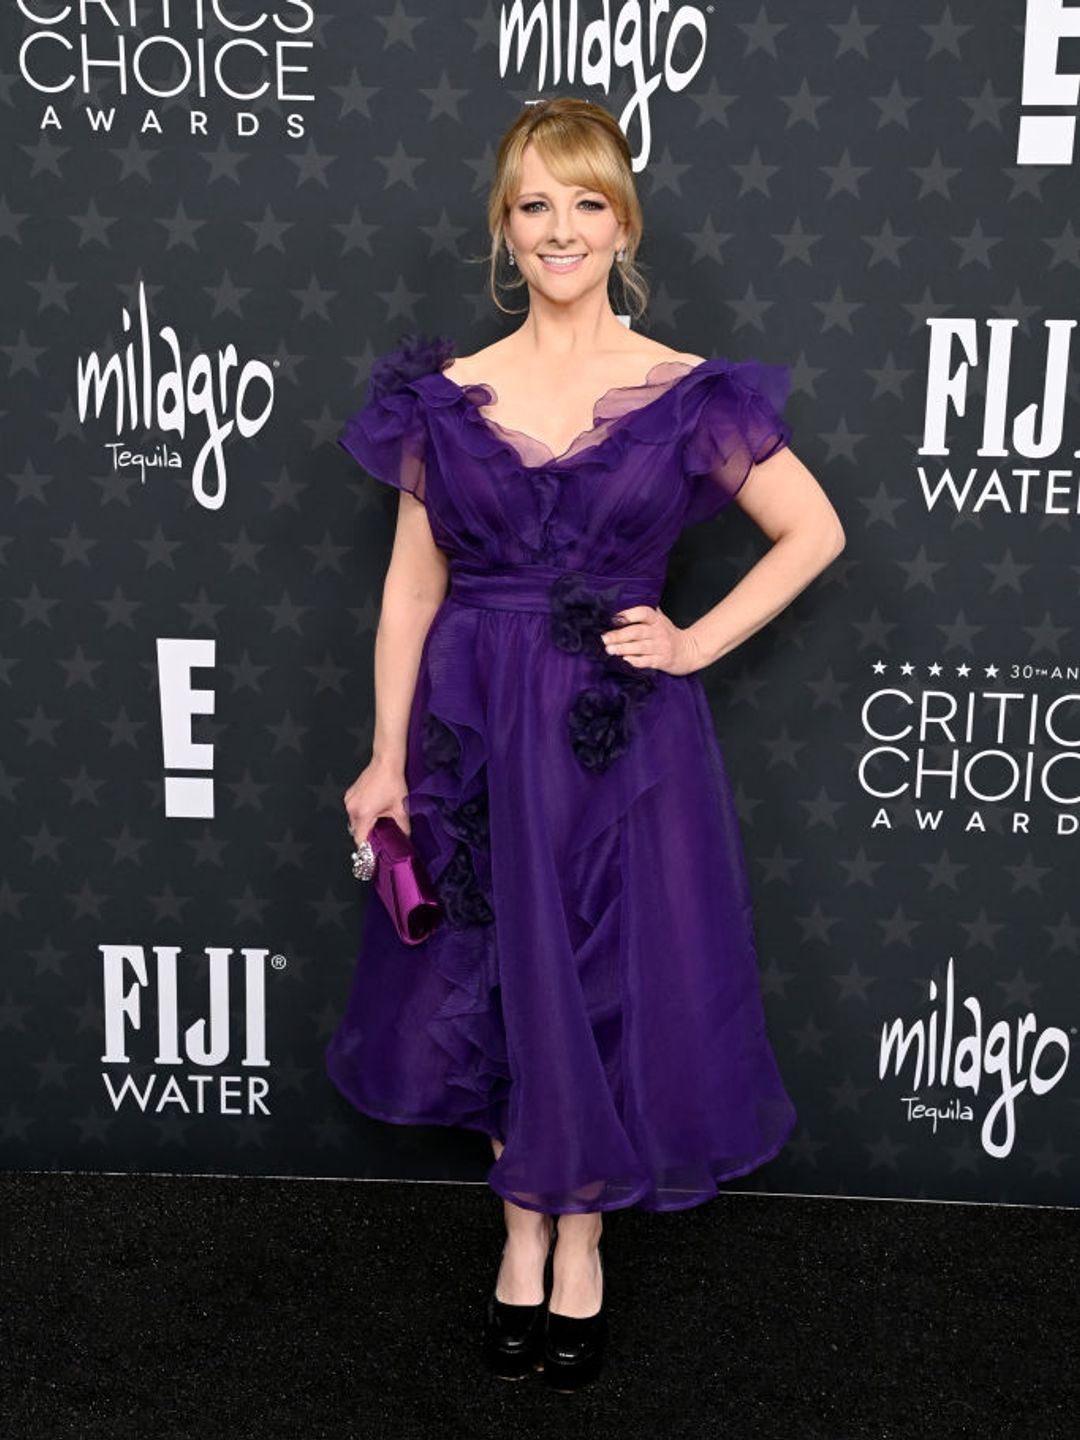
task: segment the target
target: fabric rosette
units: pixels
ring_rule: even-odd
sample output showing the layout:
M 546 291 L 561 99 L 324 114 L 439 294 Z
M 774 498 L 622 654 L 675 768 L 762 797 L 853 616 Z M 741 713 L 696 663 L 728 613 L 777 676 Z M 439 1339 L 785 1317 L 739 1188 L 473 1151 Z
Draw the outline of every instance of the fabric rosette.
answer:
M 418 331 L 402 336 L 398 349 L 380 355 L 371 368 L 369 378 L 369 400 L 402 390 L 410 382 L 442 368 L 455 352 L 456 346 L 452 338 L 441 336 L 426 336 Z
M 448 923 L 455 928 L 493 923 L 494 915 L 477 878 L 473 852 L 488 845 L 490 836 L 487 791 L 481 774 L 481 786 L 471 795 L 454 798 L 438 797 L 436 802 L 445 830 L 457 843 L 448 863 L 432 881 L 444 907 Z M 460 779 L 460 742 L 452 729 L 429 711 L 423 718 L 420 732 L 423 757 L 429 769 L 445 769 Z
M 607 653 L 600 635 L 617 627 L 613 612 L 620 588 L 619 584 L 594 590 L 578 573 L 568 572 L 554 582 L 551 589 L 552 633 L 553 643 L 566 653 L 591 657 L 597 678 L 579 691 L 567 713 L 571 749 L 584 768 L 601 773 L 627 750 L 637 732 L 638 714 L 656 688 L 656 677 L 650 670 L 637 667 L 621 656 Z

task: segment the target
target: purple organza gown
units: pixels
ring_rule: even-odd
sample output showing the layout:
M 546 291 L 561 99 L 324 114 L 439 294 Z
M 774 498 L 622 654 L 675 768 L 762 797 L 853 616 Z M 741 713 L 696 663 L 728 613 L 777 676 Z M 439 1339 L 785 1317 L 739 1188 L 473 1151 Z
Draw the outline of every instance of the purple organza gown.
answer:
M 446 907 L 441 926 L 417 947 L 401 943 L 373 890 L 348 1007 L 326 1049 L 327 1073 L 353 1106 L 383 1121 L 468 1127 L 502 1139 L 506 1147 L 487 1175 L 492 1190 L 520 1205 L 549 1212 L 686 1208 L 715 1196 L 718 1182 L 747 1173 L 774 1156 L 789 1138 L 796 1118 L 765 1033 L 752 924 L 751 898 L 736 813 L 700 676 L 675 676 L 606 655 L 598 637 L 621 607 L 659 602 L 669 553 L 682 529 L 726 507 L 751 468 L 791 440 L 783 411 L 789 369 L 752 361 L 659 362 L 643 384 L 612 388 L 596 403 L 594 425 L 557 458 L 541 443 L 482 414 L 498 398 L 487 384 L 460 385 L 442 372 L 455 350 L 451 339 L 410 336 L 373 366 L 365 407 L 349 419 L 338 442 L 372 475 L 423 500 L 436 543 L 450 559 L 451 584 L 425 639 L 408 730 L 406 776 L 411 834 Z

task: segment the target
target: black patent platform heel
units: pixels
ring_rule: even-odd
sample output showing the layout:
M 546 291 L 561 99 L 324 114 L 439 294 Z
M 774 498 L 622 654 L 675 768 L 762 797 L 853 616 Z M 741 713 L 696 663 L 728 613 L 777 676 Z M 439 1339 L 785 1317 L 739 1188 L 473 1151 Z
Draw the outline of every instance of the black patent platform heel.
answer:
M 520 1380 L 543 1366 L 547 1298 L 550 1291 L 552 1258 L 556 1230 L 553 1224 L 544 1270 L 544 1300 L 533 1305 L 519 1305 L 497 1300 L 494 1289 L 488 1295 L 485 1309 L 483 1331 L 483 1356 L 487 1369 L 497 1377 L 510 1380 Z
M 571 1393 L 594 1381 L 601 1370 L 607 1340 L 606 1293 L 606 1276 L 600 1309 L 593 1315 L 585 1317 L 566 1316 L 547 1309 L 543 1353 L 543 1376 L 546 1386 L 564 1393 Z M 604 1273 L 602 1245 L 597 1247 L 602 1277 Z

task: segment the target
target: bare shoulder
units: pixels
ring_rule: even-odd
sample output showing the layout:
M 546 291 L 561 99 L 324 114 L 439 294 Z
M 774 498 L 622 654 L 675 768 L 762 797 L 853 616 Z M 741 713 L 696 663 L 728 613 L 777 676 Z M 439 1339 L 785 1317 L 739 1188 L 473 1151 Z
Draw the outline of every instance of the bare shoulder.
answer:
M 693 353 L 677 351 L 668 347 L 656 345 L 654 349 L 654 358 L 657 363 L 664 361 L 679 362 L 694 365 L 705 362 L 705 357 Z
M 689 352 L 680 351 L 638 335 L 636 345 L 626 347 L 624 354 L 638 356 L 649 370 L 658 365 L 665 363 L 679 363 L 694 367 L 706 358 Z
M 506 340 L 500 340 L 478 350 L 472 354 L 456 356 L 451 363 L 445 367 L 443 373 L 460 385 L 466 385 L 486 382 L 499 373 L 506 360 Z

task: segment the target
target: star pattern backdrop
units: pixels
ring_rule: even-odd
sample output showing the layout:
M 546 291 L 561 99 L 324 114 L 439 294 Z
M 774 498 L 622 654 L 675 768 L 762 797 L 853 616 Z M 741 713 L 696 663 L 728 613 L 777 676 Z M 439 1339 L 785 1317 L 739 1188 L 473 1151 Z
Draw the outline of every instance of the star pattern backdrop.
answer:
M 1011 321 L 1010 418 L 1049 386 L 1047 323 L 1074 315 L 1080 248 L 1073 217 L 1078 165 L 1018 162 L 1025 43 L 1024 7 L 987 0 L 846 5 L 750 0 L 691 7 L 665 59 L 585 65 L 565 6 L 536 6 L 550 28 L 501 41 L 509 6 L 365 0 L 298 19 L 291 7 L 250 8 L 259 54 L 217 21 L 186 15 L 167 34 L 149 7 L 127 28 L 96 15 L 36 25 L 7 7 L 3 192 L 0 198 L 4 301 L 3 803 L 0 1162 L 6 1169 L 483 1179 L 492 1154 L 479 1134 L 379 1124 L 355 1113 L 326 1080 L 322 1051 L 343 1007 L 369 892 L 352 879 L 341 795 L 371 753 L 374 634 L 397 501 L 334 445 L 377 356 L 410 330 L 453 335 L 467 354 L 515 326 L 487 297 L 484 211 L 498 136 L 529 99 L 570 92 L 620 115 L 637 158 L 651 304 L 641 329 L 677 350 L 790 363 L 793 445 L 841 514 L 848 548 L 782 615 L 703 674 L 737 797 L 751 878 L 767 1024 L 800 1124 L 779 1157 L 730 1189 L 1076 1205 L 1074 1028 L 1080 923 L 1067 765 L 1029 797 L 987 798 L 1002 775 L 912 794 L 916 714 L 971 697 L 986 732 L 969 737 L 928 722 L 918 753 L 931 769 L 993 749 L 985 764 L 1042 766 L 1075 748 L 1075 503 L 1019 505 L 1013 466 L 1071 476 L 1077 369 L 1064 362 L 1065 439 L 1050 455 L 981 449 L 991 322 Z M 764 537 L 736 506 L 679 539 L 662 603 L 680 625 L 711 607 L 768 548 Z M 953 322 L 978 336 L 962 408 L 949 411 L 947 454 L 927 452 L 927 415 L 942 393 L 930 360 L 936 325 Z M 1055 728 L 1008 723 L 990 736 L 988 689 L 1057 708 Z M 930 496 L 947 466 L 956 482 L 997 469 L 1009 504 Z M 79 78 L 82 43 L 104 65 Z M 1064 73 L 1080 59 L 1065 39 L 1056 60 Z M 948 991 L 955 1048 L 943 1051 Z

